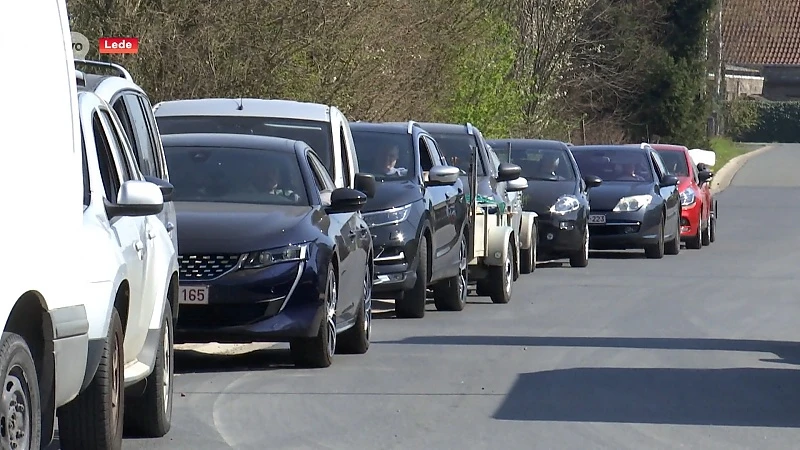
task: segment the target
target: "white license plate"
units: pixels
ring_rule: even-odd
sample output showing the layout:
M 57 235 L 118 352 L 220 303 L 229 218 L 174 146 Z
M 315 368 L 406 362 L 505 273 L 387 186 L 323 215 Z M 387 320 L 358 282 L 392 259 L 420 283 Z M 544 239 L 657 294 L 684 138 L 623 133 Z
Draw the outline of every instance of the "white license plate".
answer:
M 208 286 L 179 286 L 179 304 L 209 304 Z
M 590 214 L 588 218 L 588 222 L 591 224 L 605 224 L 606 222 L 606 216 L 602 214 Z

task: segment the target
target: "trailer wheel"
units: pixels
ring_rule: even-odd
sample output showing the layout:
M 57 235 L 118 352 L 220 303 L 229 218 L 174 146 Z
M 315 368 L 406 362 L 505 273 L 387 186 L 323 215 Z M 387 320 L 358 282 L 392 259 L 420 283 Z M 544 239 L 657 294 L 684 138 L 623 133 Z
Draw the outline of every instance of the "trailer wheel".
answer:
M 493 266 L 489 268 L 489 282 L 490 296 L 493 303 L 508 303 L 512 295 L 512 288 L 514 273 L 514 263 L 513 243 L 509 239 L 506 258 L 501 266 Z

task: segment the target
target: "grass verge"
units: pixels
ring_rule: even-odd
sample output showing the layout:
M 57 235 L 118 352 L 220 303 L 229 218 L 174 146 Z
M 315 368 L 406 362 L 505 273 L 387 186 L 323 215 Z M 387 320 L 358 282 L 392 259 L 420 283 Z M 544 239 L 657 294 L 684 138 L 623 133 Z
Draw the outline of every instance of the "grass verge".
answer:
M 720 169 L 732 159 L 737 156 L 757 149 L 763 147 L 763 144 L 737 143 L 725 137 L 716 137 L 711 140 L 711 148 L 716 154 L 716 163 L 714 169 L 716 172 Z

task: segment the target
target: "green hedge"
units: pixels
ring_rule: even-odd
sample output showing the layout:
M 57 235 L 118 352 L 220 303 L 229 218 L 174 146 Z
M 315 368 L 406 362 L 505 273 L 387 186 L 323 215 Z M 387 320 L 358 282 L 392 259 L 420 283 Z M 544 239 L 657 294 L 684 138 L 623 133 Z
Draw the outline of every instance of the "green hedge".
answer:
M 753 102 L 755 109 L 755 119 L 752 126 L 744 127 L 736 138 L 742 142 L 780 142 L 793 143 L 800 142 L 800 101 L 787 101 L 783 102 Z

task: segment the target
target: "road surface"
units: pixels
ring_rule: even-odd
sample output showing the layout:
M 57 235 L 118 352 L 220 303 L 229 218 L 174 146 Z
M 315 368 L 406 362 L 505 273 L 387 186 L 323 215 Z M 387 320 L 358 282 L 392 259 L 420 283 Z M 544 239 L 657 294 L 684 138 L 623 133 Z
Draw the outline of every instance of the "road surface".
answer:
M 515 282 L 512 303 L 498 306 L 476 296 L 462 313 L 439 313 L 431 307 L 423 320 L 376 319 L 372 346 L 366 356 L 338 356 L 328 370 L 298 370 L 290 367 L 285 349 L 264 350 L 240 356 L 217 357 L 188 352 L 178 355 L 173 428 L 165 439 L 124 441 L 125 450 L 322 449 L 673 449 L 799 448 L 800 442 L 800 278 L 798 272 L 800 250 L 800 145 L 783 145 L 748 162 L 719 197 L 718 241 L 703 250 L 686 250 L 662 260 L 645 260 L 638 254 L 593 254 L 588 269 L 575 269 L 548 264 Z

